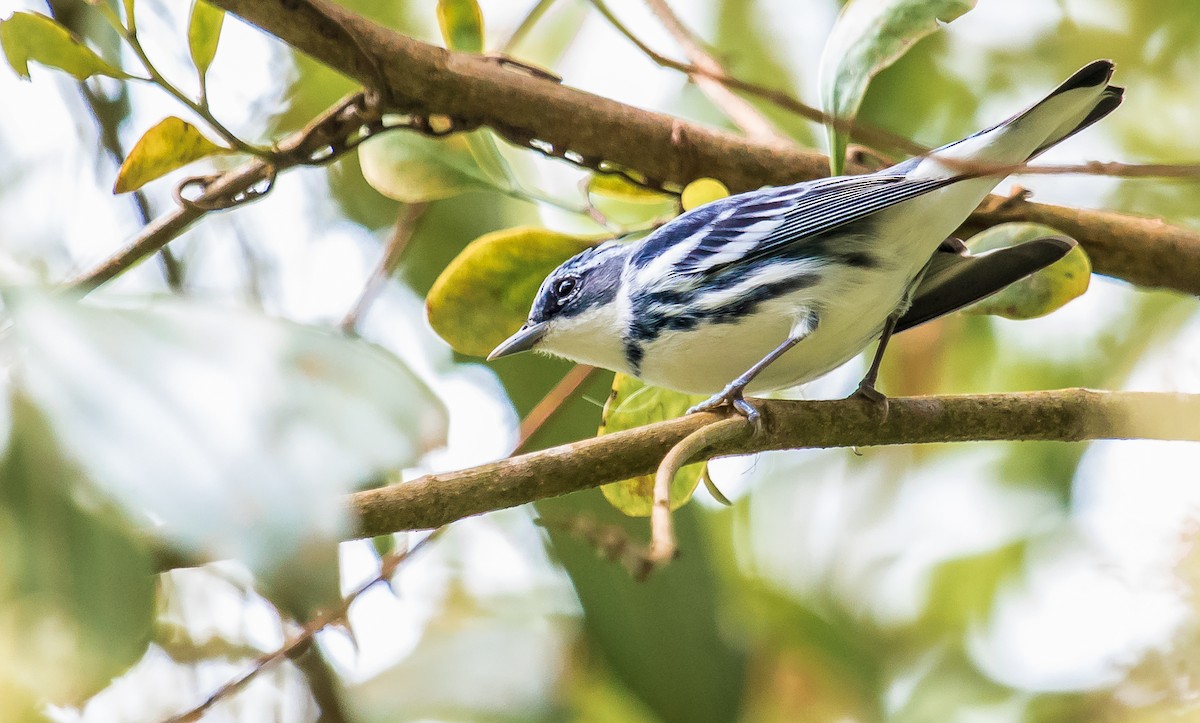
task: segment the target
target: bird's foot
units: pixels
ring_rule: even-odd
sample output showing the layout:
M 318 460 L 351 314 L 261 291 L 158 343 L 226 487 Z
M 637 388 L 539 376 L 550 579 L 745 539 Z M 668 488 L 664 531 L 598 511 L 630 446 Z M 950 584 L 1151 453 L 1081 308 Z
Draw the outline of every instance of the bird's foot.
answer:
M 744 398 L 744 385 L 731 384 L 722 391 L 714 395 L 708 399 L 690 408 L 688 414 L 700 412 L 714 411 L 726 405 L 731 406 L 735 411 L 743 416 L 755 427 L 756 431 L 761 429 L 762 421 L 761 413 Z
M 889 410 L 889 402 L 888 397 L 876 389 L 873 383 L 863 379 L 854 393 L 853 391 L 849 398 L 860 399 L 867 403 L 872 405 L 879 409 L 882 418 L 886 420 Z

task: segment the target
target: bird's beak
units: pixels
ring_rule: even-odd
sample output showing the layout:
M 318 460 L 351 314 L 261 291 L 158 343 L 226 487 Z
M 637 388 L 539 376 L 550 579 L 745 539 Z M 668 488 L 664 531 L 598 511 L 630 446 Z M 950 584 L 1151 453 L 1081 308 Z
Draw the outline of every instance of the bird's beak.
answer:
M 502 357 L 532 349 L 545 335 L 547 331 L 547 324 L 543 322 L 529 324 L 525 324 L 514 334 L 495 348 L 486 358 L 490 361 Z

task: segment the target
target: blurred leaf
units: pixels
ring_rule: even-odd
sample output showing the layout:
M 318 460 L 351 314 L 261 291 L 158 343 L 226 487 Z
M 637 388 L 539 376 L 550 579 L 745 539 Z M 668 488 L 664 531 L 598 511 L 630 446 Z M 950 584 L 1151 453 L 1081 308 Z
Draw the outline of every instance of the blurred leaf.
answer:
M 200 77 L 204 77 L 215 58 L 225 15 L 225 11 L 212 5 L 206 0 L 194 0 L 188 30 L 188 40 L 191 57 Z
M 655 205 L 674 202 L 674 196 L 637 185 L 620 175 L 604 173 L 597 173 L 590 177 L 587 184 L 587 193 L 628 203 Z
M 964 309 L 967 313 L 996 315 L 1011 319 L 1031 319 L 1049 314 L 1087 291 L 1091 276 L 1090 260 L 1082 247 L 1077 246 L 1053 264 Z M 974 254 L 998 248 L 1008 247 L 1039 238 L 1065 235 L 1051 227 L 1033 223 L 1005 223 L 988 229 L 976 235 L 965 243 Z
M 13 312 L 21 359 L 13 375 L 46 418 L 62 446 L 91 481 L 138 519 L 156 522 L 174 544 L 199 557 L 240 559 L 265 580 L 291 610 L 301 610 L 337 594 L 336 543 L 350 528 L 342 496 L 364 481 L 414 462 L 425 450 L 443 443 L 446 431 L 445 410 L 423 383 L 393 357 L 368 344 L 328 332 L 242 312 L 160 301 L 151 309 L 102 308 L 32 295 L 20 298 Z
M 482 13 L 476 0 L 437 0 L 437 16 L 442 36 L 447 48 L 457 51 L 472 53 L 482 53 L 484 45 L 484 30 Z
M 698 207 L 729 196 L 729 190 L 718 180 L 710 178 L 700 178 L 689 183 L 683 190 L 681 196 L 681 203 L 684 210 L 689 211 Z
M 217 145 L 208 139 L 193 125 L 177 117 L 170 116 L 148 130 L 137 142 L 123 162 L 118 172 L 113 191 L 117 194 L 131 192 L 168 173 L 203 158 L 231 153 L 230 149 Z
M 820 667 L 832 671 L 833 675 L 857 689 L 856 698 L 871 706 L 885 683 L 885 662 L 880 656 L 880 649 L 887 645 L 886 637 L 876 628 L 862 620 L 855 619 L 835 605 L 828 605 L 822 612 L 774 589 L 762 578 L 749 578 L 738 582 L 741 593 L 738 597 L 736 614 L 745 621 L 749 631 L 760 638 L 767 649 L 787 648 L 800 649 Z
M 563 665 L 569 621 L 546 616 L 530 598 L 519 598 L 518 607 L 501 604 L 502 610 L 465 594 L 461 587 L 453 584 L 414 648 L 397 664 L 353 687 L 346 697 L 355 721 L 481 721 L 489 723 L 564 720 L 553 714 L 553 693 L 565 673 Z
M 32 60 L 49 67 L 60 69 L 81 81 L 94 75 L 101 75 L 121 79 L 133 77 L 104 60 L 67 29 L 47 16 L 28 12 L 15 12 L 7 19 L 0 22 L 0 42 L 10 65 L 20 77 L 26 79 L 30 77 L 28 62 Z
M 819 73 L 819 91 L 825 113 L 851 122 L 856 116 L 871 79 L 902 56 L 913 44 L 974 7 L 976 0 L 850 0 L 843 8 L 826 43 L 822 55 Z M 830 155 L 831 175 L 839 175 L 843 172 L 848 134 L 830 125 L 827 129 Z
M 486 234 L 468 245 L 458 257 L 445 268 L 428 293 L 426 301 L 429 322 L 436 332 L 458 352 L 484 357 L 525 322 L 537 291 L 545 277 L 567 259 L 599 242 L 598 238 L 576 236 L 534 227 L 518 227 Z
M 991 680 L 978 670 L 959 648 L 944 648 L 931 650 L 926 657 L 904 673 L 907 684 L 899 695 L 890 696 L 888 723 L 927 723 L 931 721 L 994 720 L 1001 721 L 1012 721 L 1014 712 L 1020 710 L 1019 701 L 1029 693 L 1017 693 Z M 977 711 L 978 717 L 967 715 Z
M 155 612 L 155 580 L 151 557 L 130 528 L 109 505 L 96 498 L 77 468 L 65 459 L 43 417 L 22 393 L 12 399 L 12 428 L 5 457 L 0 462 L 0 542 L 4 550 L 0 563 L 0 650 L 21 651 L 19 661 L 0 652 L 0 691 L 14 684 L 36 700 L 64 705 L 79 705 L 139 660 L 150 642 Z
M 607 434 L 674 418 L 684 415 L 689 408 L 705 399 L 706 395 L 690 395 L 647 385 L 633 377 L 618 373 L 614 378 L 611 392 L 604 409 L 602 421 L 598 434 Z M 606 499 L 617 509 L 630 516 L 645 517 L 650 515 L 653 503 L 655 475 L 651 474 L 603 485 L 601 489 Z M 705 463 L 696 463 L 685 466 L 678 471 L 671 485 L 670 495 L 671 509 L 675 510 L 690 500 L 699 482 Z
M 717 564 L 709 548 L 708 531 L 697 505 L 687 505 L 673 514 L 681 556 L 644 582 L 635 582 L 621 566 L 599 558 L 594 549 L 563 532 L 549 529 L 555 551 L 571 578 L 584 611 L 588 650 L 595 648 L 618 680 L 629 690 L 638 696 L 663 723 L 722 723 L 740 720 L 746 687 L 758 684 L 748 674 L 745 648 L 720 602 L 737 591 L 723 585 L 713 565 Z M 622 526 L 634 538 L 645 535 L 645 521 L 622 516 L 593 491 L 540 502 L 537 509 L 550 520 L 581 514 L 599 523 Z M 604 669 L 594 667 L 584 674 L 600 675 Z
M 390 133 L 370 140 L 360 147 L 359 156 L 364 177 L 372 187 L 392 199 L 410 203 L 418 203 L 448 198 L 469 191 L 495 188 L 494 183 L 473 158 L 468 143 L 463 134 L 442 138 L 432 138 L 413 133 Z
M 977 554 L 950 560 L 941 564 L 934 570 L 930 584 L 929 603 L 924 614 L 924 621 L 937 633 L 962 630 L 987 615 L 991 609 L 1000 586 L 1024 566 L 1027 547 L 1027 540 L 1019 541 Z

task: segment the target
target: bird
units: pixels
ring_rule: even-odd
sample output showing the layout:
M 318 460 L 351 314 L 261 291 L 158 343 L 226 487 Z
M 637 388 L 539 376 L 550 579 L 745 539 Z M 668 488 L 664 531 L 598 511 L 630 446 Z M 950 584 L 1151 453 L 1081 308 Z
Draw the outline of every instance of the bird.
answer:
M 953 233 L 1012 168 L 1024 163 L 1110 114 L 1123 100 L 1123 88 L 1110 84 L 1114 63 L 1097 59 L 1076 72 L 1041 100 L 1008 119 L 965 138 L 873 173 L 825 178 L 727 196 L 684 213 L 637 241 L 608 240 L 567 260 L 545 278 L 520 329 L 490 352 L 489 361 L 529 349 L 634 376 L 647 384 L 686 393 L 712 395 L 688 411 L 712 411 L 728 405 L 758 426 L 762 416 L 745 395 L 779 390 L 811 381 L 842 365 L 879 340 L 873 361 L 853 395 L 886 405 L 886 397 L 875 388 L 880 362 L 891 335 L 967 306 L 1058 260 L 1075 246 L 1069 238 L 1051 236 L 973 256 Z

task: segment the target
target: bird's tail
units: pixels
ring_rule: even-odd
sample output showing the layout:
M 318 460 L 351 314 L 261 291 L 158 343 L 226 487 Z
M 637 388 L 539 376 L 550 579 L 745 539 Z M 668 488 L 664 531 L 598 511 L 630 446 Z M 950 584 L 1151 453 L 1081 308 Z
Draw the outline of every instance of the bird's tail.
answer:
M 1110 60 L 1097 60 L 1080 69 L 1042 100 L 1011 118 L 966 138 L 933 151 L 929 160 L 940 157 L 975 163 L 1018 164 L 1030 159 L 1103 118 L 1121 104 L 1124 88 L 1108 84 L 1115 67 Z

